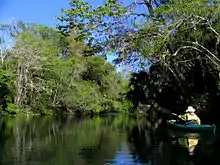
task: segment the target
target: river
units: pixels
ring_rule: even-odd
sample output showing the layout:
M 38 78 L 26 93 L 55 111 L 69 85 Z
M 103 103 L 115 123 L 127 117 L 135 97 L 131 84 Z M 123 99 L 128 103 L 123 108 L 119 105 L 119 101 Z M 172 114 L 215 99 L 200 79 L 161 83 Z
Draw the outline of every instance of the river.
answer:
M 0 164 L 3 165 L 176 165 L 180 164 L 184 165 L 188 164 L 192 165 L 219 164 L 219 153 L 215 146 L 219 143 L 213 135 L 192 135 L 192 138 L 185 134 L 172 132 L 168 130 L 158 131 L 151 129 L 147 120 L 143 117 L 138 117 L 126 115 L 109 115 L 100 117 L 85 117 L 63 116 L 8 117 L 4 117 L 0 118 Z M 192 146 L 188 145 L 192 142 Z

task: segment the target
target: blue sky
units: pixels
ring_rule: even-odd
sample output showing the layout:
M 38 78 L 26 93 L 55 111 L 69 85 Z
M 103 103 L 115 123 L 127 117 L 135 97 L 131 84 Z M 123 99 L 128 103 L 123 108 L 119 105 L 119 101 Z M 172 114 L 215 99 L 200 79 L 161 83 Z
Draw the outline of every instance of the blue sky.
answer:
M 25 22 L 32 22 L 46 25 L 51 27 L 55 27 L 56 25 L 56 20 L 57 22 L 56 16 L 60 16 L 62 7 L 63 8 L 68 8 L 70 0 L 0 0 L 0 23 L 8 23 L 12 21 L 13 20 L 21 20 Z M 104 4 L 106 0 L 85 0 L 95 7 Z M 123 0 L 124 3 L 132 2 L 134 0 Z
M 14 20 L 21 20 L 25 22 L 31 23 L 35 23 L 47 25 L 47 26 L 55 28 L 56 26 L 57 21 L 56 16 L 60 16 L 61 14 L 61 9 L 64 8 L 68 8 L 70 0 L 0 0 L 0 23 L 6 24 L 10 23 Z M 105 0 L 86 0 L 95 7 L 104 4 Z M 108 60 L 111 61 L 113 57 L 109 57 Z
M 15 19 L 16 20 L 21 20 L 25 22 L 32 22 L 46 25 L 51 27 L 55 27 L 56 25 L 56 16 L 59 16 L 61 13 L 61 8 L 68 8 L 70 0 L 0 0 L 0 22 L 3 23 L 8 23 Z M 91 4 L 96 7 L 97 6 L 104 3 L 105 0 L 88 0 L 88 2 L 92 2 Z
M 6 23 L 6 24 L 10 23 L 14 20 L 21 20 L 25 22 L 42 24 L 55 28 L 56 26 L 57 21 L 56 16 L 60 16 L 62 7 L 63 8 L 68 8 L 70 0 L 0 0 L 0 23 Z M 86 0 L 95 7 L 104 4 L 105 0 Z M 108 61 L 112 61 L 113 57 L 108 56 Z
M 60 16 L 61 14 L 61 8 L 68 9 L 70 0 L 0 0 L 0 23 L 7 24 L 11 23 L 14 20 L 21 20 L 28 23 L 34 23 L 43 24 L 53 28 L 57 27 L 56 26 L 57 21 L 56 16 Z M 105 3 L 106 0 L 86 0 L 94 7 L 96 7 Z M 132 0 L 122 0 L 125 4 L 134 1 Z M 108 61 L 112 61 L 112 59 L 116 56 L 108 56 Z

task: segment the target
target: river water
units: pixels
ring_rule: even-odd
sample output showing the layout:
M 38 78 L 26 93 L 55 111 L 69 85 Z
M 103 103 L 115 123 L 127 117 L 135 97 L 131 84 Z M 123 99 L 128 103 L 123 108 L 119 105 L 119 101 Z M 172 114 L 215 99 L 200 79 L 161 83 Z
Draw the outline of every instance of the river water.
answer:
M 126 115 L 110 115 L 99 117 L 84 117 L 79 118 L 71 116 L 58 116 L 24 117 L 2 117 L 0 120 L 0 165 L 176 165 L 180 164 L 184 165 L 188 164 L 192 165 L 215 164 L 220 164 L 219 160 L 220 156 L 216 146 L 219 144 L 217 138 L 212 135 L 201 135 L 196 134 L 190 135 L 179 132 L 179 133 L 168 130 L 156 129 L 152 129 L 148 121 L 143 117 L 138 117 Z

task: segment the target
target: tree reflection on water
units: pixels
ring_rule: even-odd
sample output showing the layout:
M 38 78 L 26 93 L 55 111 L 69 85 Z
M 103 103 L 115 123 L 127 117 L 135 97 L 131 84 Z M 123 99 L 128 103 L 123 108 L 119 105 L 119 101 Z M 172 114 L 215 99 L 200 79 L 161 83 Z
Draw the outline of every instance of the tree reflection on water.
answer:
M 110 164 L 141 165 L 145 164 L 150 165 L 171 165 L 188 164 L 199 165 L 208 164 L 216 162 L 220 163 L 219 158 L 218 139 L 210 135 L 191 135 L 169 131 L 165 129 L 155 129 L 144 117 L 138 118 L 134 116 L 124 115 L 110 115 L 112 116 L 78 118 L 71 116 L 18 117 L 13 118 L 5 117 L 0 119 L 0 164 L 14 164 L 18 165 L 23 164 L 38 165 L 46 164 L 67 165 L 71 164 L 82 165 L 99 165 Z

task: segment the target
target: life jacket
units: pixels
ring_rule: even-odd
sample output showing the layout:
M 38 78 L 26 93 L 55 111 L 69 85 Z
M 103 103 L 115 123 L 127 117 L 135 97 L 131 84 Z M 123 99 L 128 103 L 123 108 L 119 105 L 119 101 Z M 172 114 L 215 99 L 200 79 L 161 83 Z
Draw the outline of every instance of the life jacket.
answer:
M 198 117 L 195 113 L 194 113 L 186 113 L 186 124 L 199 124 L 197 123 Z

